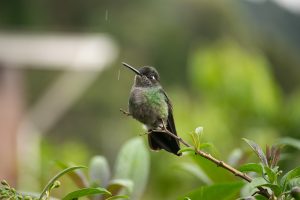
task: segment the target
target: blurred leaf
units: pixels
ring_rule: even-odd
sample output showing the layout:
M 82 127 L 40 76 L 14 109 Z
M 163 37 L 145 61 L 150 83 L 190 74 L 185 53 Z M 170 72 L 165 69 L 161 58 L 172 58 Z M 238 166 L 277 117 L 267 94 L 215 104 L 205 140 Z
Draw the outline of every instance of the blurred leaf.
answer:
M 105 200 L 109 200 L 122 199 L 129 199 L 129 196 L 125 195 L 115 195 L 117 196 L 113 196 L 105 199 Z
M 72 192 L 66 195 L 62 200 L 71 200 L 81 197 L 88 196 L 92 195 L 101 194 L 111 195 L 111 193 L 105 189 L 103 188 L 82 188 L 84 189 L 80 189 Z
M 255 172 L 259 174 L 262 174 L 263 172 L 262 165 L 257 163 L 248 163 L 246 164 L 245 164 L 239 167 L 239 170 L 242 172 Z
M 87 187 L 89 186 L 88 181 L 84 173 L 80 170 L 75 170 L 77 171 L 72 171 L 67 174 L 73 181 L 78 187 Z M 70 167 L 70 166 L 60 161 L 56 161 L 56 164 L 63 169 L 65 169 L 69 167 Z
M 209 186 L 205 186 L 201 187 L 198 189 L 189 193 L 186 195 L 183 196 L 186 197 L 197 200 L 195 199 L 215 200 L 219 199 L 226 200 L 231 200 L 236 198 L 240 190 L 244 184 L 243 182 L 233 182 L 229 183 L 222 183 L 216 184 Z M 183 197 L 179 199 L 184 199 Z
M 253 150 L 258 156 L 263 164 L 263 165 L 268 166 L 268 163 L 265 155 L 259 145 L 257 144 L 253 141 L 249 140 L 245 138 L 242 139 L 253 149 Z
M 147 182 L 149 171 L 150 160 L 149 159 L 149 152 L 146 148 L 142 138 L 138 137 L 140 138 L 135 138 L 130 140 L 124 144 L 119 153 L 116 161 L 114 173 L 114 179 L 129 179 L 133 181 L 133 188 L 131 196 L 131 199 L 135 200 L 140 198 L 145 188 Z
M 73 166 L 75 167 L 70 167 L 65 169 L 54 176 L 47 184 L 44 188 L 39 198 L 39 200 L 43 200 L 42 199 L 45 194 L 53 184 L 56 180 L 65 174 L 69 172 L 73 171 L 77 169 L 83 168 L 87 168 L 83 166 Z
M 289 188 L 292 188 L 296 186 L 300 186 L 300 178 L 295 178 L 291 179 L 288 183 Z
M 261 195 L 256 195 L 255 198 L 257 200 L 269 200 L 267 198 Z
M 281 144 L 287 145 L 298 149 L 300 150 L 300 140 L 288 137 L 283 138 L 279 139 L 278 143 Z
M 105 157 L 101 156 L 95 156 L 91 159 L 89 167 L 89 173 L 90 181 L 92 185 L 95 184 L 98 186 L 106 187 L 110 178 L 110 171 L 108 163 Z
M 211 184 L 212 182 L 212 181 L 199 166 L 196 165 L 191 163 L 180 163 L 178 166 L 182 169 L 190 173 L 201 180 L 203 182 L 206 184 Z
M 281 185 L 284 189 L 284 191 L 286 187 L 288 182 L 292 179 L 300 177 L 300 167 L 298 167 L 294 169 L 285 174 L 282 178 L 280 182 Z
M 131 180 L 127 179 L 115 179 L 111 181 L 107 187 L 108 191 L 109 191 L 113 194 L 111 195 L 116 195 L 122 190 L 120 189 L 126 188 L 130 194 L 132 192 L 134 184 Z

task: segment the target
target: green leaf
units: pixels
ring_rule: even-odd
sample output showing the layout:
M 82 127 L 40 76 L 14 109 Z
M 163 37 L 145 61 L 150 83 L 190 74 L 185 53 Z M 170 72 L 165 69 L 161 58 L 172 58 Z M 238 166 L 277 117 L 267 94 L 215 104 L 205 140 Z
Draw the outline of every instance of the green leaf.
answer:
M 149 151 L 146 147 L 142 139 L 143 138 L 138 137 L 130 140 L 124 144 L 119 153 L 116 162 L 114 172 L 114 179 L 129 179 L 133 181 L 133 188 L 131 196 L 131 200 L 139 199 L 143 193 L 148 179 L 149 169 L 150 166 Z
M 253 141 L 249 140 L 245 138 L 242 139 L 253 149 L 253 150 L 258 156 L 263 164 L 264 166 L 268 166 L 268 163 L 266 157 L 264 153 L 258 144 L 257 144 Z
M 281 139 L 277 142 L 280 144 L 282 144 L 290 146 L 295 148 L 300 149 L 300 140 L 288 137 L 286 137 Z
M 258 187 L 266 184 L 269 184 L 265 179 L 261 177 L 256 177 L 258 178 L 254 178 L 248 185 L 250 189 L 250 190 L 254 190 Z
M 280 182 L 281 185 L 284 189 L 284 191 L 286 187 L 288 182 L 292 179 L 299 177 L 300 177 L 300 167 L 298 167 L 294 169 L 285 174 L 282 178 Z
M 189 152 L 195 152 L 195 149 L 192 147 L 185 147 L 181 148 L 178 152 L 178 153 Z
M 212 181 L 200 167 L 201 166 L 194 165 L 196 164 L 188 163 L 182 163 L 178 165 L 179 167 L 180 168 L 188 172 L 202 181 L 203 183 L 208 184 L 212 184 Z
M 73 171 L 77 169 L 83 168 L 87 168 L 83 166 L 73 166 L 75 167 L 70 167 L 65 169 L 54 176 L 47 184 L 44 188 L 39 198 L 39 200 L 43 200 L 42 199 L 45 194 L 53 184 L 56 180 L 65 174 L 69 172 Z
M 129 196 L 125 195 L 115 195 L 117 196 L 113 196 L 105 199 L 105 200 L 109 200 L 122 199 L 129 199 Z
M 185 199 L 183 198 L 187 197 L 191 199 L 196 199 L 215 200 L 219 199 L 226 200 L 231 200 L 237 198 L 240 190 L 244 184 L 243 182 L 232 182 L 228 183 L 222 183 L 216 184 L 209 186 L 205 186 L 201 187 L 198 189 L 189 193 L 180 199 Z
M 274 192 L 275 196 L 279 196 L 280 195 L 282 191 L 280 187 L 278 185 L 274 184 L 263 184 L 258 186 L 268 187 L 269 188 Z
M 89 167 L 89 173 L 90 181 L 92 184 L 96 184 L 98 186 L 106 187 L 110 178 L 110 171 L 108 163 L 105 157 L 101 156 L 96 156 L 91 159 Z
M 89 185 L 88 181 L 84 173 L 80 170 L 74 170 L 76 171 L 72 171 L 67 174 L 78 187 L 88 187 Z M 66 164 L 60 161 L 56 161 L 56 163 L 60 168 L 65 169 L 69 167 L 71 166 Z
M 200 149 L 204 149 L 209 148 L 213 149 L 214 147 L 215 146 L 211 143 L 201 143 L 200 145 Z
M 268 167 L 266 166 L 262 169 L 264 169 L 264 171 L 267 175 L 270 182 L 271 183 L 273 183 L 277 181 L 277 176 L 275 172 L 271 169 Z
M 131 180 L 127 179 L 113 179 L 109 184 L 107 187 L 107 188 L 112 194 L 113 195 L 119 194 L 118 193 L 122 190 L 120 189 L 126 188 L 130 194 L 132 192 L 134 184 Z
M 84 189 L 80 189 L 72 192 L 66 195 L 62 200 L 71 200 L 81 197 L 88 196 L 92 195 L 101 194 L 111 195 L 111 193 L 105 189 L 103 188 L 82 188 Z
M 255 172 L 259 174 L 262 174 L 263 172 L 262 165 L 257 163 L 248 163 L 246 164 L 245 164 L 239 167 L 239 170 L 242 172 Z

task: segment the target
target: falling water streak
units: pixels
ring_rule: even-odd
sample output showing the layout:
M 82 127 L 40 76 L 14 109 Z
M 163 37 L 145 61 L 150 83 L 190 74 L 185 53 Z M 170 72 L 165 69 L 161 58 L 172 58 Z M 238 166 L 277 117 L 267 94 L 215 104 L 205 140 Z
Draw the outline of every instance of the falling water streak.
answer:
M 118 82 L 120 78 L 120 68 L 118 71 Z
M 108 9 L 106 9 L 105 14 L 105 21 L 108 21 Z

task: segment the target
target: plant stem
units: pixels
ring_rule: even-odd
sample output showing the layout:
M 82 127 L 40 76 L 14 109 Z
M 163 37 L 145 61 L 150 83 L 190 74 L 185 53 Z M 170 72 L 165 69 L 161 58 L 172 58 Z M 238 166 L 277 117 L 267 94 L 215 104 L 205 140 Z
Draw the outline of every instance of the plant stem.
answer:
M 246 174 L 241 172 L 223 161 L 219 160 L 208 153 L 207 153 L 196 148 L 195 149 L 195 153 L 215 163 L 218 167 L 222 167 L 236 176 L 237 176 L 245 180 L 250 183 L 252 180 L 252 178 Z M 166 129 L 164 129 L 163 132 L 167 134 L 176 139 L 187 147 L 193 147 L 193 146 L 189 144 L 180 137 L 179 137 L 176 135 L 175 135 Z M 257 193 L 262 195 L 269 199 L 271 198 L 271 196 L 268 192 L 267 190 L 262 187 L 257 187 L 259 191 Z

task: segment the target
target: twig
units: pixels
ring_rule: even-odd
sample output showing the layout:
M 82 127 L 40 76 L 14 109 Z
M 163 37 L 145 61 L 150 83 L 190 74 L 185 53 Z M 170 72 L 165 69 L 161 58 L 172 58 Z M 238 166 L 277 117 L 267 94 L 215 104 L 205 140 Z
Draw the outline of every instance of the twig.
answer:
M 245 180 L 250 183 L 252 180 L 252 178 L 246 174 L 236 169 L 223 161 L 219 160 L 207 153 L 195 148 L 195 153 L 215 163 L 219 167 L 221 167 L 229 171 L 236 176 L 237 176 Z M 179 137 L 176 135 L 175 135 L 166 129 L 165 130 L 161 131 L 167 134 L 176 139 L 187 147 L 193 147 L 193 146 L 189 144 L 180 137 Z M 257 191 L 257 193 L 262 195 L 269 199 L 271 198 L 271 196 L 268 192 L 267 189 L 262 188 L 264 187 L 257 187 L 259 191 Z
M 196 154 L 197 154 L 213 162 L 219 167 L 221 167 L 225 169 L 235 175 L 245 180 L 250 183 L 251 181 L 252 183 L 252 178 L 246 174 L 238 170 L 226 163 L 215 158 L 208 153 L 202 151 L 196 148 L 195 149 Z M 160 130 L 160 132 L 163 132 L 167 134 L 176 139 L 187 147 L 193 147 L 193 146 L 189 144 L 180 137 L 179 137 L 168 130 L 166 129 L 164 123 L 163 126 L 164 130 Z M 268 199 L 270 199 L 273 197 L 269 194 L 268 190 L 260 186 L 256 188 L 260 191 L 255 192 L 258 194 L 260 194 L 264 196 Z M 128 116 L 130 116 L 132 115 L 128 112 L 122 109 L 119 110 L 124 114 Z M 148 133 L 151 134 L 151 133 L 152 132 Z

